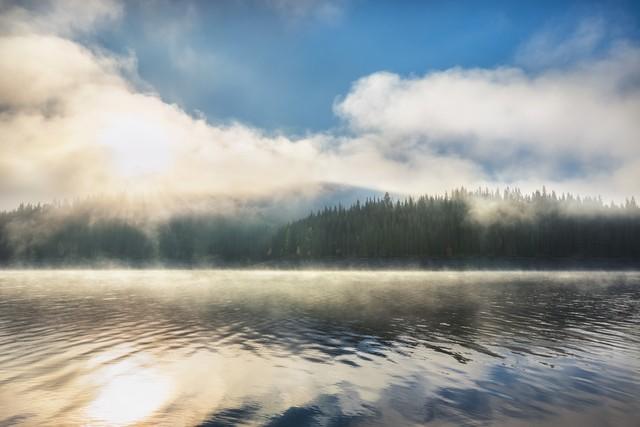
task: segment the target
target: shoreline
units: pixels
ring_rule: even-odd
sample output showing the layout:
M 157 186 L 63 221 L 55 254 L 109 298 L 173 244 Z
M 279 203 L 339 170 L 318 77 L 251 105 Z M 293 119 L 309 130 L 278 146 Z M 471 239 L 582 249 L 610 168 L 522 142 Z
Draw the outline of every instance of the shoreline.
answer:
M 188 263 L 173 263 L 151 262 L 137 263 L 103 260 L 94 262 L 64 263 L 12 263 L 0 266 L 0 271 L 33 270 L 112 270 L 116 269 L 139 270 L 243 270 L 306 271 L 310 270 L 341 271 L 453 271 L 485 271 L 490 272 L 513 271 L 640 271 L 640 260 L 622 259 L 585 259 L 567 258 L 550 259 L 528 258 L 460 258 L 446 259 L 442 258 L 406 259 L 373 259 L 364 258 L 341 260 L 334 259 L 316 260 L 240 261 L 233 262 L 207 261 Z

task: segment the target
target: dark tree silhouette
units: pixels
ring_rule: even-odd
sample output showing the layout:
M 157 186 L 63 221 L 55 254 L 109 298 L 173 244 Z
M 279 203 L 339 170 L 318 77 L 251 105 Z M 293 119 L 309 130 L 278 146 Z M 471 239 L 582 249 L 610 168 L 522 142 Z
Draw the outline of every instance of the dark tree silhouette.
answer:
M 425 196 L 394 201 L 388 193 L 382 198 L 359 201 L 349 207 L 337 206 L 327 207 L 302 219 L 278 226 L 254 213 L 244 215 L 200 214 L 180 214 L 159 221 L 160 215 L 130 216 L 109 215 L 83 205 L 20 205 L 16 210 L 0 212 L 0 264 L 79 264 L 104 260 L 140 265 L 158 262 L 182 265 L 210 265 L 226 263 L 356 260 L 417 259 L 571 259 L 588 261 L 599 259 L 622 260 L 636 264 L 640 263 L 640 209 L 633 198 L 622 204 L 606 204 L 599 198 L 581 198 L 567 194 L 557 195 L 544 189 L 525 196 L 518 190 L 491 191 L 487 189 L 470 192 L 463 188 L 441 196 Z
M 566 194 L 558 196 L 545 190 L 524 196 L 519 190 L 505 190 L 502 194 L 484 189 L 470 192 L 463 188 L 441 196 L 422 196 L 417 199 L 409 198 L 393 203 L 388 194 L 381 199 L 366 200 L 364 204 L 357 203 L 346 209 L 341 206 L 326 208 L 305 218 L 286 225 L 274 236 L 271 250 L 274 258 L 318 260 L 336 258 L 340 259 L 359 258 L 459 258 L 482 257 L 547 259 L 569 257 L 581 259 L 610 258 L 640 260 L 640 210 L 633 198 L 622 205 L 605 205 L 601 199 L 581 198 Z

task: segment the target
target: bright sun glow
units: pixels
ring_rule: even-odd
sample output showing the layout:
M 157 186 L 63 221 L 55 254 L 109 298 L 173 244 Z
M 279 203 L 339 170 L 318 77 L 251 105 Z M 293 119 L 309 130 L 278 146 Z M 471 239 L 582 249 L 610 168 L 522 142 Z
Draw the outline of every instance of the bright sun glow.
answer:
M 100 142 L 111 151 L 118 173 L 126 177 L 133 177 L 151 173 L 161 172 L 167 168 L 171 157 L 168 130 L 160 123 L 138 116 L 115 116 L 109 121 L 109 125 L 103 130 L 100 136 Z
M 124 361 L 111 368 L 109 372 L 126 371 L 108 380 L 97 397 L 87 408 L 87 415 L 93 420 L 110 425 L 121 426 L 127 425 L 144 420 L 166 403 L 171 393 L 171 385 L 169 380 L 150 369 L 137 366 L 129 361 Z

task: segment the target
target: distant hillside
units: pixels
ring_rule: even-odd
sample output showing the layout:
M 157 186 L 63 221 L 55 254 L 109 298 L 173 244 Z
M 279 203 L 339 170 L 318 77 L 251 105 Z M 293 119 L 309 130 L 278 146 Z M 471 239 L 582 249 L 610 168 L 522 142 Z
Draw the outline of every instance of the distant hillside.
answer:
M 280 229 L 272 241 L 271 256 L 276 259 L 329 260 L 368 259 L 450 259 L 454 258 L 543 259 L 571 258 L 580 260 L 619 259 L 640 263 L 640 210 L 633 198 L 621 205 L 605 204 L 600 199 L 582 198 L 566 194 L 558 195 L 542 190 L 526 196 L 517 190 L 500 193 L 483 190 L 472 192 L 461 189 L 444 196 L 425 196 L 394 201 L 388 196 L 359 202 L 349 207 L 338 206 L 328 207 L 303 219 L 291 223 Z

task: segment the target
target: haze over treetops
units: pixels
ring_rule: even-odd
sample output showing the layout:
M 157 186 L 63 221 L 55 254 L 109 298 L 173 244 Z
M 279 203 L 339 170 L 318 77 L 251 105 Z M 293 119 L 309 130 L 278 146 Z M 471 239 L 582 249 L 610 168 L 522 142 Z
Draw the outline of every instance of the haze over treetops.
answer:
M 324 207 L 303 218 L 285 221 L 283 216 L 296 202 L 290 199 L 277 210 L 260 202 L 244 203 L 223 210 L 183 208 L 168 215 L 140 205 L 121 203 L 119 212 L 110 212 L 97 200 L 55 205 L 22 205 L 16 210 L 0 213 L 0 265 L 65 265 L 117 263 L 128 265 L 169 265 L 190 266 L 213 265 L 280 265 L 284 263 L 319 262 L 368 263 L 391 260 L 423 262 L 461 260 L 495 260 L 522 264 L 523 260 L 573 262 L 614 261 L 636 266 L 640 259 L 640 208 L 633 197 L 622 204 L 604 204 L 601 199 L 584 198 L 542 190 L 526 195 L 518 190 L 491 191 L 459 189 L 443 196 L 424 196 L 395 201 L 388 195 L 356 201 L 349 206 Z

